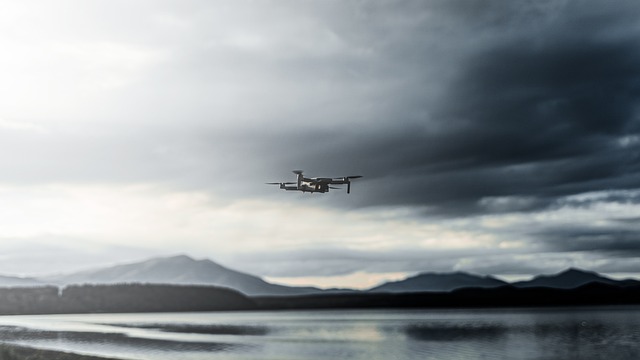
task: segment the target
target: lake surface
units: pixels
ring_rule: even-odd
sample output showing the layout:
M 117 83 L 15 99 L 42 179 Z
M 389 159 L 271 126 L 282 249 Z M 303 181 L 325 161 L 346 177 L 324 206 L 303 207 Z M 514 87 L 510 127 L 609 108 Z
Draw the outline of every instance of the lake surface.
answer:
M 305 311 L 112 314 L 20 316 L 0 316 L 0 341 L 34 347 L 117 358 L 165 360 L 242 359 L 448 359 L 640 359 L 640 306 L 627 307 L 559 308 L 543 309 L 379 310 Z

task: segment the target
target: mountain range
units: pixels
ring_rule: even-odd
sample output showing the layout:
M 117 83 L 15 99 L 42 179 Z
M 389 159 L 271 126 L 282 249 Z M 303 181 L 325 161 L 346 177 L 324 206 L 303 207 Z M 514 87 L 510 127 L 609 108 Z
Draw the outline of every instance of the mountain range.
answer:
M 141 262 L 114 266 L 105 268 L 49 277 L 41 279 L 43 283 L 58 285 L 81 284 L 111 284 L 134 283 L 187 285 L 206 285 L 230 288 L 251 296 L 271 295 L 280 296 L 301 295 L 320 292 L 323 290 L 312 287 L 291 287 L 269 283 L 258 277 L 230 269 L 220 265 L 210 260 L 197 260 L 184 255 L 162 258 L 156 258 Z
M 640 281 L 631 279 L 621 280 L 616 280 L 605 277 L 595 272 L 581 270 L 574 268 L 570 268 L 555 275 L 541 275 L 527 281 L 514 282 L 512 285 L 519 288 L 543 287 L 563 289 L 572 289 L 591 283 L 601 283 L 605 284 L 625 287 L 630 286 L 640 285 Z
M 321 289 L 313 287 L 296 287 L 280 285 L 267 282 L 259 277 L 227 268 L 207 259 L 197 260 L 185 255 L 179 255 L 170 257 L 156 258 L 144 261 L 67 274 L 37 278 L 25 278 L 0 276 L 0 287 L 30 287 L 46 285 L 66 286 L 73 284 L 119 284 L 132 283 L 190 285 L 206 285 L 230 288 L 241 292 L 249 296 L 290 296 L 320 294 L 351 293 L 400 293 L 423 292 L 448 292 L 465 288 L 482 288 L 487 289 L 503 287 L 528 288 L 541 287 L 559 289 L 573 289 L 589 283 L 599 283 L 624 287 L 640 284 L 639 280 L 614 280 L 594 272 L 571 268 L 557 274 L 537 276 L 530 280 L 510 283 L 488 276 L 480 276 L 462 272 L 448 273 L 423 273 L 398 281 L 388 282 L 363 291 L 348 289 Z
M 508 285 L 508 283 L 490 276 L 479 276 L 461 272 L 453 273 L 424 273 L 398 281 L 384 283 L 368 290 L 370 292 L 416 292 L 420 291 L 447 292 L 462 288 L 472 287 L 491 288 Z

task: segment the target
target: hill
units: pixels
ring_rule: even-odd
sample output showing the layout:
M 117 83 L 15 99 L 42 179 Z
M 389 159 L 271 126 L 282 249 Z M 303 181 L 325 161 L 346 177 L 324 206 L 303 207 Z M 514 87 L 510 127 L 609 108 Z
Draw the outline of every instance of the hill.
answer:
M 616 280 L 605 277 L 595 272 L 586 271 L 574 268 L 571 268 L 556 274 L 550 275 L 541 275 L 527 281 L 514 282 L 512 285 L 519 288 L 536 287 L 543 287 L 561 289 L 573 289 L 593 282 L 619 286 L 631 286 L 640 284 L 640 282 L 633 280 Z
M 619 286 L 593 282 L 576 288 L 566 289 L 543 287 L 530 287 L 520 288 L 508 285 L 490 288 L 464 288 L 447 292 L 425 292 L 395 293 L 389 292 L 349 294 L 336 295 L 332 294 L 321 294 L 292 297 L 260 297 L 252 298 L 257 304 L 260 309 L 269 310 L 338 309 L 395 308 L 485 308 L 518 307 L 592 306 L 607 305 L 640 305 L 640 286 Z
M 297 295 L 321 292 L 321 290 L 313 287 L 291 287 L 269 283 L 258 277 L 230 269 L 220 265 L 210 260 L 197 260 L 184 255 L 170 257 L 156 258 L 145 261 L 64 275 L 45 278 L 45 282 L 58 285 L 81 284 L 104 284 L 133 283 L 156 284 L 195 285 L 217 286 L 235 289 L 249 296 L 268 295 Z
M 197 260 L 184 255 L 156 258 L 139 262 L 68 274 L 37 279 L 4 277 L 0 276 L 0 287 L 37 286 L 47 284 L 64 286 L 74 284 L 116 284 L 131 283 L 216 286 L 230 288 L 241 292 L 249 296 L 291 296 L 321 294 L 347 293 L 354 294 L 362 291 L 350 289 L 321 289 L 313 287 L 294 287 L 269 283 L 259 277 L 227 268 L 207 259 Z M 363 292 L 370 293 L 449 292 L 466 288 L 478 288 L 487 289 L 510 285 L 518 288 L 543 287 L 558 289 L 573 289 L 593 282 L 624 287 L 640 285 L 640 280 L 614 280 L 594 272 L 571 268 L 553 275 L 540 275 L 528 281 L 515 282 L 511 284 L 490 276 L 480 276 L 462 272 L 448 273 L 423 273 L 401 280 L 384 283 Z
M 255 302 L 237 291 L 231 289 L 208 286 L 167 285 L 155 284 L 114 284 L 112 285 L 73 285 L 61 289 L 52 286 L 13 288 L 0 288 L 0 315 L 54 314 L 63 313 L 100 313 L 151 312 L 206 311 L 239 310 L 250 310 L 255 308 Z
M 370 292 L 447 292 L 462 288 L 492 288 L 507 285 L 505 282 L 489 276 L 479 276 L 461 272 L 454 273 L 423 273 L 403 280 L 385 283 L 368 290 Z

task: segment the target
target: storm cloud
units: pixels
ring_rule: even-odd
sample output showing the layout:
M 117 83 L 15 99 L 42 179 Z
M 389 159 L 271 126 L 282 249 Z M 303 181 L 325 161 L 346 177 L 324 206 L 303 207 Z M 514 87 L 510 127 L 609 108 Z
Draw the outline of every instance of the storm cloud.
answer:
M 577 266 L 600 271 L 640 273 L 637 265 L 640 206 L 640 46 L 639 6 L 636 1 L 555 0 L 543 1 L 455 0 L 405 1 L 181 1 L 66 1 L 32 7 L 12 3 L 0 16 L 8 30 L 0 38 L 5 56 L 0 62 L 4 104 L 0 112 L 0 195 L 4 204 L 1 236 L 12 250 L 14 242 L 61 243 L 63 249 L 75 249 L 78 243 L 99 244 L 106 254 L 171 254 L 177 252 L 220 260 L 232 267 L 274 277 L 309 277 L 461 270 L 498 274 L 531 274 Z M 311 195 L 280 191 L 264 182 L 292 181 L 294 168 L 310 176 L 362 175 L 348 196 L 342 191 Z
M 290 131 L 291 141 L 275 147 L 272 154 L 287 153 L 287 146 L 295 150 L 287 155 L 289 162 L 324 171 L 333 168 L 343 172 L 353 169 L 366 175 L 367 189 L 376 195 L 358 199 L 360 205 L 429 205 L 444 213 L 469 214 L 488 211 L 535 210 L 550 206 L 563 196 L 605 189 L 615 190 L 636 188 L 639 181 L 638 165 L 640 124 L 637 106 L 640 95 L 640 54 L 636 45 L 637 29 L 633 20 L 639 9 L 630 2 L 619 2 L 619 6 L 599 5 L 593 2 L 567 2 L 543 11 L 529 13 L 535 6 L 529 3 L 502 7 L 489 2 L 454 2 L 449 4 L 426 2 L 422 8 L 424 12 L 446 9 L 454 35 L 429 29 L 429 17 L 414 27 L 420 31 L 411 44 L 399 50 L 377 49 L 374 63 L 386 62 L 398 82 L 392 91 L 379 90 L 374 96 L 376 109 L 367 125 L 350 127 L 350 118 L 339 119 L 345 124 L 303 135 Z M 470 3 L 492 15 L 489 19 L 455 10 L 468 7 Z M 498 20 L 522 17 L 526 15 L 524 23 Z M 278 143 L 278 138 L 266 136 L 266 144 Z M 433 67 L 445 75 L 432 77 Z M 444 51 L 434 46 L 435 42 L 443 43 Z

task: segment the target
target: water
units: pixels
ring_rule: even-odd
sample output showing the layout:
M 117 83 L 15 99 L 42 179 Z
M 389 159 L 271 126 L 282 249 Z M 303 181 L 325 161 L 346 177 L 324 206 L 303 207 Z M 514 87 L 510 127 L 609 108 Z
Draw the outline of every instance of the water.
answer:
M 640 358 L 640 306 L 630 307 L 560 308 L 546 309 L 430 310 L 363 310 L 183 313 L 10 316 L 0 317 L 0 339 L 4 342 L 42 348 L 125 359 L 184 360 L 221 359 L 402 359 L 633 359 Z

